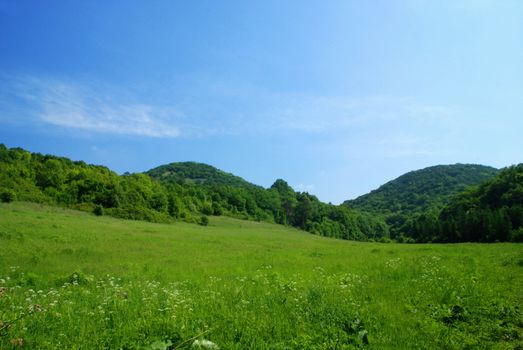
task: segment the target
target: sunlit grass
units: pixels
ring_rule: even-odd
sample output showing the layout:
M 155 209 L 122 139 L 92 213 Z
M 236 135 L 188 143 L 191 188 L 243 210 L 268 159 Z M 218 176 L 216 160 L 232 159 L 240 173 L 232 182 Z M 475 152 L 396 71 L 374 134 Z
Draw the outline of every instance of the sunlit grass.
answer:
M 514 244 L 405 245 L 351 242 L 323 238 L 276 225 L 212 217 L 208 227 L 181 223 L 166 225 L 120 220 L 31 204 L 0 204 L 0 315 L 1 324 L 0 348 L 25 346 L 31 348 L 190 348 L 195 340 L 208 340 L 223 349 L 314 349 L 387 348 L 512 349 L 522 345 L 522 320 L 519 306 L 523 304 L 523 246 Z

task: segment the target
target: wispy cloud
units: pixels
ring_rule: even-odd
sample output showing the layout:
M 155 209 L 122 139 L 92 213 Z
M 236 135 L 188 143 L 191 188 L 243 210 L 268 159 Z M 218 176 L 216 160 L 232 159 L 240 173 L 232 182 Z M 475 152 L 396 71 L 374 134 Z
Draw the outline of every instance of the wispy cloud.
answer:
M 450 155 L 448 151 L 439 150 L 419 149 L 420 148 L 414 149 L 410 149 L 406 148 L 404 149 L 397 149 L 385 150 L 383 153 L 384 156 L 390 158 L 418 157 L 420 156 L 425 157 L 439 156 Z
M 77 129 L 91 132 L 152 137 L 178 137 L 182 132 L 175 121 L 182 115 L 172 107 L 157 106 L 133 101 L 129 102 L 122 102 L 118 100 L 120 96 L 112 96 L 110 92 L 103 89 L 97 90 L 93 85 L 80 84 L 52 79 L 30 78 L 17 79 L 14 85 L 16 95 L 26 101 L 26 113 L 31 113 L 30 117 L 45 124 L 49 124 L 69 129 Z
M 423 102 L 411 97 L 385 96 L 345 97 L 328 97 L 300 96 L 302 97 L 287 98 L 286 101 L 271 111 L 272 118 L 265 129 L 285 130 L 287 132 L 304 134 L 317 141 L 307 146 L 319 154 L 336 154 L 351 158 L 365 156 L 395 158 L 448 156 L 456 151 L 449 148 L 448 144 L 455 144 L 464 130 L 463 115 L 459 108 Z
M 278 128 L 318 133 L 345 131 L 353 129 L 377 128 L 379 126 L 394 126 L 401 125 L 401 129 L 407 129 L 413 125 L 445 124 L 450 122 L 455 112 L 452 108 L 437 105 L 425 104 L 408 97 L 382 96 L 358 97 L 309 97 L 305 96 L 291 102 L 278 112 L 272 112 L 277 116 L 276 120 Z
M 320 96 L 287 92 L 264 91 L 255 87 L 242 85 L 240 90 L 235 84 L 201 84 L 183 96 L 185 114 L 174 104 L 175 98 L 163 95 L 163 100 L 145 100 L 131 91 L 92 83 L 81 83 L 65 79 L 25 77 L 0 81 L 0 103 L 3 95 L 7 103 L 15 94 L 17 99 L 25 101 L 19 108 L 20 112 L 0 113 L 4 115 L 29 115 L 32 121 L 72 130 L 81 130 L 89 132 L 161 138 L 190 137 L 215 135 L 224 136 L 276 135 L 283 132 L 313 138 L 315 147 L 332 148 L 333 151 L 349 154 L 365 149 L 390 157 L 433 154 L 439 147 L 435 135 L 442 138 L 456 130 L 455 123 L 456 110 L 447 106 L 421 102 L 411 97 L 385 96 Z M 10 81 L 8 89 L 4 81 Z M 5 97 L 8 92 L 11 96 Z

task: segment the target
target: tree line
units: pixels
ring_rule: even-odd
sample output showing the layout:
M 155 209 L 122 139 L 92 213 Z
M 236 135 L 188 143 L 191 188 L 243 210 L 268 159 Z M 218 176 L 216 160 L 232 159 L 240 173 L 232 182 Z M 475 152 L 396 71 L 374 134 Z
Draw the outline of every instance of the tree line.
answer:
M 180 173 L 167 179 L 155 178 L 145 173 L 136 173 L 119 175 L 104 166 L 92 165 L 62 157 L 32 153 L 20 148 L 8 148 L 0 143 L 0 198 L 4 201 L 18 200 L 52 204 L 121 218 L 161 222 L 170 222 L 181 220 L 194 223 L 207 224 L 209 215 L 224 215 L 242 219 L 272 222 L 296 227 L 318 235 L 336 238 L 356 240 L 388 240 L 389 234 L 388 226 L 383 220 L 372 215 L 342 206 L 323 203 L 316 196 L 303 192 L 296 192 L 283 180 L 279 179 L 268 189 L 250 184 L 240 178 L 220 177 L 219 170 L 208 166 L 203 175 L 198 167 L 206 166 L 194 162 L 186 166 L 186 172 L 195 172 L 201 181 L 196 181 L 185 173 Z M 216 176 L 227 181 L 204 181 Z

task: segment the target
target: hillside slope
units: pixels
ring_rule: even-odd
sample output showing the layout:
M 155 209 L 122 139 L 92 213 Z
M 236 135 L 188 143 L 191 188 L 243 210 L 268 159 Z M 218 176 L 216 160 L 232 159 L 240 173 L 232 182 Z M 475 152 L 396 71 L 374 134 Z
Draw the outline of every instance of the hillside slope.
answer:
M 355 199 L 343 203 L 348 207 L 374 213 L 382 214 L 387 217 L 388 224 L 397 229 L 405 222 L 407 218 L 415 214 L 424 212 L 430 209 L 439 209 L 449 202 L 452 197 L 470 186 L 476 185 L 495 176 L 500 171 L 492 167 L 473 164 L 455 164 L 453 165 L 440 165 L 409 172 L 381 186 L 377 189 Z

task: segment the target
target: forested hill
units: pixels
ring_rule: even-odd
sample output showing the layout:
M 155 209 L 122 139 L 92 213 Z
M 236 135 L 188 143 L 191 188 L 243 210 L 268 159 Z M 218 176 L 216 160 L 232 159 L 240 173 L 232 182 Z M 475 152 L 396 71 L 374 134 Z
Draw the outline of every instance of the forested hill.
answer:
M 178 220 L 203 224 L 208 224 L 207 215 L 224 215 L 243 219 L 273 222 L 296 227 L 320 235 L 336 238 L 357 240 L 388 239 L 389 233 L 387 225 L 382 219 L 341 206 L 337 206 L 320 202 L 313 194 L 296 192 L 284 181 L 279 179 L 268 189 L 253 185 L 238 177 L 204 164 L 192 163 L 175 163 L 153 169 L 146 174 L 140 173 L 119 175 L 105 167 L 90 165 L 80 161 L 72 161 L 66 158 L 29 152 L 20 148 L 8 148 L 0 143 L 0 200 L 7 202 L 14 200 L 39 202 L 69 207 L 92 212 L 98 215 L 109 215 L 123 218 L 162 222 Z
M 0 143 L 0 201 L 7 202 L 18 200 L 44 203 L 93 212 L 97 215 L 108 215 L 122 218 L 162 222 L 180 220 L 208 225 L 208 215 L 221 215 L 250 220 L 264 221 L 293 226 L 318 235 L 351 240 L 402 240 L 423 242 L 430 241 L 446 242 L 523 240 L 523 164 L 504 169 L 497 175 L 497 169 L 478 165 L 463 165 L 437 166 L 406 174 L 365 196 L 338 206 L 321 202 L 316 196 L 303 192 L 297 192 L 283 180 L 279 179 L 269 188 L 260 187 L 208 165 L 191 162 L 169 164 L 141 173 L 119 175 L 105 167 L 92 165 L 62 157 L 29 152 L 20 148 L 8 148 Z M 466 187 L 481 183 L 478 187 Z
M 419 215 L 408 221 L 403 228 L 405 235 L 419 242 L 433 241 L 438 242 L 468 242 L 472 241 L 479 242 L 512 241 L 523 242 L 523 163 L 505 168 L 495 177 L 482 183 L 481 185 L 470 188 L 451 199 L 450 203 L 446 205 L 439 211 L 430 211 Z
M 350 207 L 383 214 L 398 213 L 410 213 L 423 211 L 430 207 L 436 206 L 440 207 L 448 203 L 450 197 L 464 190 L 469 186 L 478 184 L 495 176 L 500 171 L 492 167 L 470 164 L 455 164 L 453 165 L 440 165 L 409 172 L 383 185 L 369 193 L 344 203 Z
M 206 164 L 194 162 L 178 162 L 164 165 L 154 168 L 145 173 L 161 182 L 193 183 L 211 185 L 224 185 L 236 187 L 260 187 L 248 182 L 242 178 L 226 172 Z
M 386 219 L 392 230 L 393 235 L 399 235 L 402 227 L 412 216 L 429 210 L 438 210 L 448 203 L 453 196 L 461 192 L 470 186 L 478 184 L 495 176 L 500 171 L 492 167 L 472 164 L 456 164 L 452 165 L 440 165 L 409 172 L 383 185 L 367 194 L 343 203 L 351 208 L 373 213 L 382 214 Z

